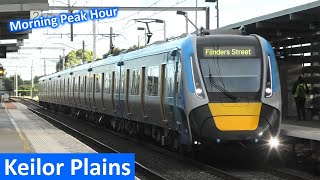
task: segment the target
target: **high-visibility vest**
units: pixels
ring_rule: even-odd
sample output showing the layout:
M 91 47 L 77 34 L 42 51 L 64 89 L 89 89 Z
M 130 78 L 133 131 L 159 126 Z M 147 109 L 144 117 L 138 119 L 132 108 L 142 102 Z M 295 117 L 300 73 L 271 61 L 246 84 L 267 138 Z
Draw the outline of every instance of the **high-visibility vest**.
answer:
M 305 93 L 304 97 L 306 97 L 307 93 L 306 94 L 307 88 L 305 83 L 302 83 L 297 85 L 296 90 L 294 96 L 295 98 L 298 97 L 298 90 L 299 86 L 301 86 L 302 85 L 305 91 Z

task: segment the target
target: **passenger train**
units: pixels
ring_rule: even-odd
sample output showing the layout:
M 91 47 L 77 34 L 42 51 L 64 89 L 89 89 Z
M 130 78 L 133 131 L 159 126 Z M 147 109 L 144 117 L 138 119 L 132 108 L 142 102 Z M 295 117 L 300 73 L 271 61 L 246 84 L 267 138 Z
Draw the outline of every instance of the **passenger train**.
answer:
M 274 141 L 278 134 L 281 121 L 281 92 L 276 59 L 271 45 L 264 39 L 257 35 L 241 35 L 218 34 L 214 35 L 191 35 L 178 39 L 158 44 L 151 45 L 145 48 L 116 56 L 110 56 L 105 59 L 81 65 L 43 77 L 39 81 L 39 101 L 42 106 L 74 114 L 114 129 L 130 134 L 148 136 L 163 145 L 175 149 L 188 148 L 198 145 L 215 147 L 219 144 L 234 142 L 253 144 L 264 142 Z

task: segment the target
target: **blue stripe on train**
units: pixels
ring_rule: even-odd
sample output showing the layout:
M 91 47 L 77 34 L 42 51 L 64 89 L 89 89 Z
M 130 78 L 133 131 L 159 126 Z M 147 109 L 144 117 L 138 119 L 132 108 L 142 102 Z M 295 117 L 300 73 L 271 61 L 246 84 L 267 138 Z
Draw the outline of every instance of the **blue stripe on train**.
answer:
M 187 81 L 186 83 L 190 92 L 193 93 L 194 93 L 194 87 L 192 75 L 191 64 L 190 60 L 190 56 L 194 53 L 193 46 L 192 38 L 190 36 L 182 45 L 182 54 L 185 66 L 185 73 Z
M 269 54 L 271 63 L 272 73 L 272 83 L 273 81 L 272 86 L 273 88 L 271 89 L 275 92 L 278 92 L 280 90 L 279 85 L 280 85 L 279 78 L 277 63 L 273 48 L 272 47 L 268 41 L 264 40 L 263 44 L 265 48 L 267 53 Z

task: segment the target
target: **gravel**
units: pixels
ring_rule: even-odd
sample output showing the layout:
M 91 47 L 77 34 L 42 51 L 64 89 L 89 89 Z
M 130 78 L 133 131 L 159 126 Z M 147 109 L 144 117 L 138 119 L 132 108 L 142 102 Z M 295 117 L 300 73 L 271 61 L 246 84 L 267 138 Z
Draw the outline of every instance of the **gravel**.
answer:
M 66 118 L 65 116 L 61 115 L 41 109 L 35 108 L 39 111 L 47 114 L 80 131 L 90 136 L 123 153 L 135 153 L 136 161 L 148 168 L 160 174 L 169 179 L 193 180 L 212 179 L 222 179 L 215 175 L 205 172 L 199 168 L 193 165 L 187 164 L 180 160 L 170 156 L 161 153 L 151 149 L 124 139 L 113 134 L 108 133 L 100 129 L 95 128 L 82 121 L 71 118 L 72 117 Z M 25 104 L 33 108 L 35 107 L 29 104 Z M 141 179 L 144 179 L 142 175 Z M 140 178 L 138 173 L 137 176 Z M 77 121 L 77 123 L 74 122 Z

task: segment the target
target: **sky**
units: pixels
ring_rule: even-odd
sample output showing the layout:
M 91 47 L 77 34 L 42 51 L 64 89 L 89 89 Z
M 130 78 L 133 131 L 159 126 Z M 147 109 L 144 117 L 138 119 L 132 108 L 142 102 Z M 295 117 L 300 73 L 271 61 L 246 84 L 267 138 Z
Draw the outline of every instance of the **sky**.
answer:
M 13 75 L 17 72 L 25 80 L 31 79 L 31 70 L 33 76 L 37 75 L 39 76 L 44 74 L 44 64 L 46 64 L 46 74 L 55 73 L 55 65 L 59 57 L 63 55 L 63 47 L 65 50 L 65 55 L 73 49 L 82 49 L 82 41 L 85 41 L 85 50 L 93 50 L 93 35 L 76 35 L 72 43 L 68 35 L 70 32 L 70 25 L 66 24 L 54 29 L 50 28 L 34 29 L 30 35 L 28 40 L 24 41 L 24 47 L 49 47 L 52 49 L 22 49 L 17 53 L 11 53 L 7 54 L 8 59 L 0 59 L 0 63 L 2 63 L 7 70 L 8 76 Z M 115 47 L 126 48 L 138 44 L 138 38 L 141 45 L 145 45 L 144 31 L 138 31 L 136 27 L 145 27 L 144 23 L 137 23 L 132 19 L 143 18 L 149 18 L 160 19 L 165 21 L 166 36 L 167 38 L 181 35 L 186 32 L 186 23 L 184 17 L 173 12 L 150 12 L 130 12 L 120 11 L 117 18 L 96 21 L 96 26 L 97 34 L 108 34 L 111 26 L 118 36 L 113 39 Z M 315 1 L 316 0 L 219 0 L 220 27 L 268 14 Z M 196 7 L 210 7 L 210 29 L 216 29 L 216 3 L 205 2 L 205 0 L 70 0 L 71 5 L 79 7 L 89 6 L 106 7 Z M 96 37 L 97 43 L 96 47 L 97 57 L 100 58 L 109 51 L 109 38 L 98 35 Z M 153 34 L 151 41 L 152 42 L 164 39 L 164 24 L 160 23 L 151 23 L 150 28 Z M 87 22 L 74 24 L 74 34 L 93 34 L 93 21 Z M 200 10 L 197 14 L 197 21 L 195 12 L 187 12 L 189 19 L 199 27 L 205 27 L 205 12 Z M 68 0 L 48 0 L 51 6 L 67 6 Z M 196 30 L 190 23 L 188 25 L 189 33 Z M 48 12 L 42 12 L 43 14 L 54 13 L 60 13 L 63 11 L 52 11 Z

